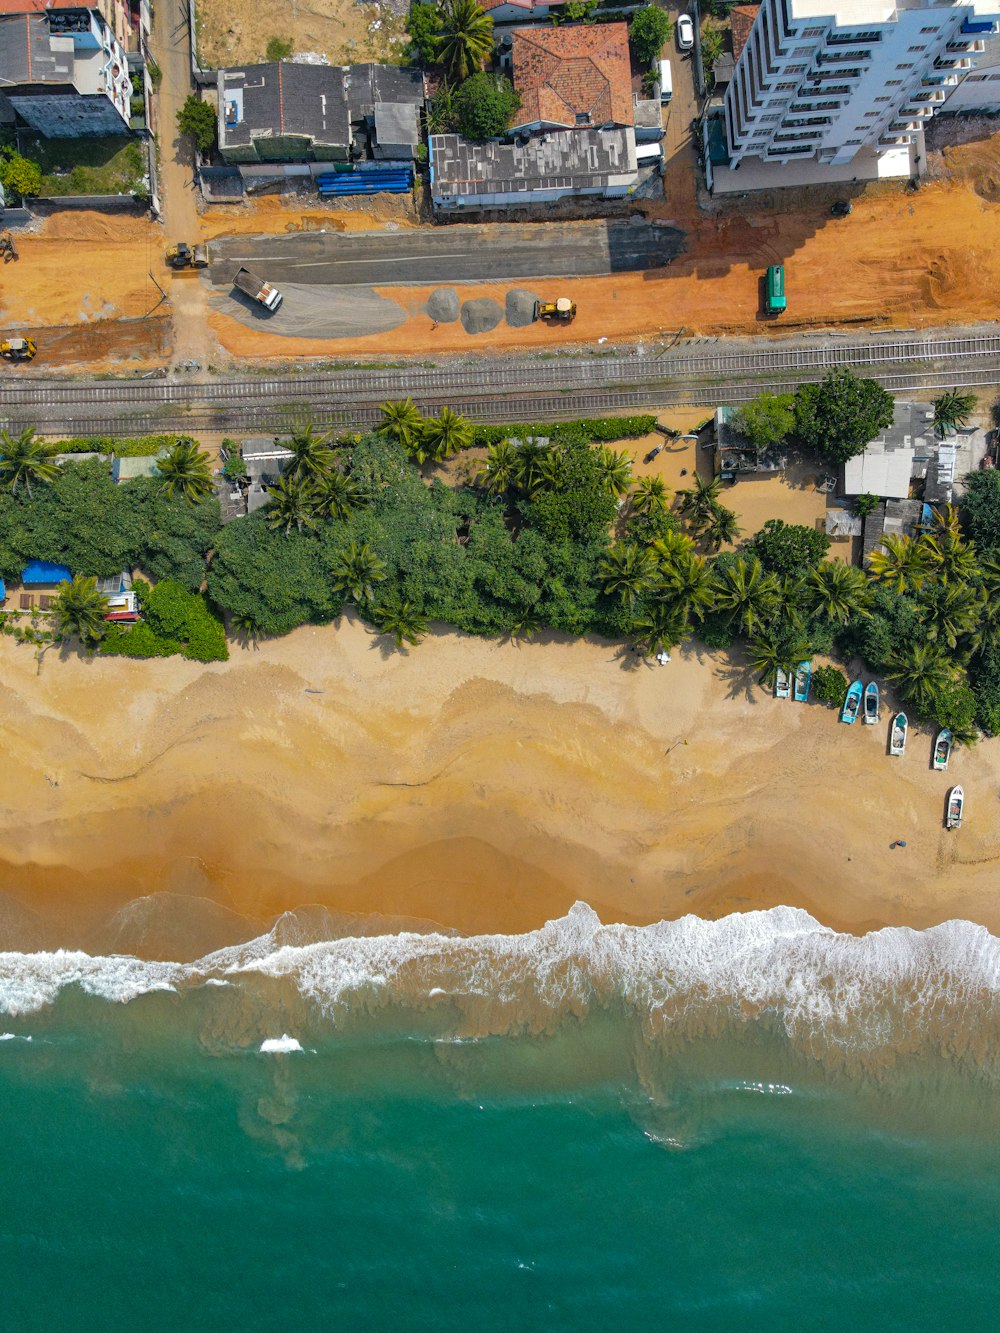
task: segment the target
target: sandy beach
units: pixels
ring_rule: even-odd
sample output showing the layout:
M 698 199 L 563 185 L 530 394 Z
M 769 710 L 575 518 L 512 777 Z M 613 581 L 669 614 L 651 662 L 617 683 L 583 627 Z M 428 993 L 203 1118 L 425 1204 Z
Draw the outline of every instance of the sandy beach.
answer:
M 922 927 L 957 916 L 1000 930 L 995 864 L 1000 848 L 996 811 L 1000 750 L 993 742 L 956 755 L 949 775 L 929 771 L 930 734 L 913 731 L 903 760 L 886 757 L 886 727 L 842 727 L 828 709 L 773 700 L 730 662 L 691 649 L 660 668 L 608 644 L 550 639 L 515 645 L 438 632 L 405 656 L 359 624 L 347 621 L 234 652 L 231 662 L 207 667 L 175 659 L 147 663 L 47 657 L 38 672 L 32 652 L 2 639 L 0 823 L 0 948 L 79 947 L 185 958 L 259 933 L 282 911 L 310 904 L 363 917 L 343 922 L 345 934 L 431 923 L 465 932 L 529 930 L 583 898 L 607 921 L 644 923 L 689 912 L 710 916 L 784 903 L 803 906 L 832 927 L 861 931 L 886 924 Z M 941 828 L 945 790 L 955 780 L 966 788 L 968 820 L 958 835 Z

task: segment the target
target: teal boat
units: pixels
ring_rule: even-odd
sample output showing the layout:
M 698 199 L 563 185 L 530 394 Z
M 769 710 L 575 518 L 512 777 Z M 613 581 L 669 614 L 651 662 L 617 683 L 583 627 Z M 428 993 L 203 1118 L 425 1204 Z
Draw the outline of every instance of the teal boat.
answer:
M 854 724 L 861 708 L 863 692 L 863 688 L 861 680 L 855 680 L 849 687 L 841 713 L 841 722 Z
M 895 715 L 893 720 L 890 735 L 890 748 L 889 752 L 891 756 L 902 756 L 905 750 L 908 727 L 908 720 L 905 713 L 900 712 Z
M 788 673 L 782 668 L 778 668 L 776 672 L 774 692 L 776 698 L 782 699 L 786 699 L 790 698 L 791 684 Z
M 799 664 L 794 677 L 794 701 L 807 702 L 811 683 L 811 661 L 804 661 Z
M 864 693 L 864 723 L 872 725 L 878 723 L 880 715 L 880 705 L 878 685 L 874 682 L 869 682 Z

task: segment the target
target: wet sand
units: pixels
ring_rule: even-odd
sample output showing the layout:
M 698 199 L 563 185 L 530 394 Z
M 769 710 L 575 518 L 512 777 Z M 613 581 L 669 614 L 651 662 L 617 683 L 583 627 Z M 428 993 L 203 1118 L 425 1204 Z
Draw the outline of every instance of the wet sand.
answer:
M 831 710 L 770 699 L 736 664 L 692 650 L 661 669 L 607 644 L 550 639 L 517 646 L 441 632 L 404 656 L 355 622 L 306 629 L 208 667 L 176 660 L 133 663 L 47 656 L 38 672 L 32 652 L 1 639 L 0 948 L 83 947 L 182 959 L 260 933 L 280 911 L 310 904 L 364 916 L 363 930 L 433 923 L 466 932 L 532 929 L 582 897 L 607 921 L 643 923 L 690 912 L 711 916 L 783 903 L 805 907 L 824 923 L 856 932 L 887 924 L 921 927 L 960 916 L 1000 931 L 995 865 L 1000 849 L 996 812 L 1000 747 L 993 742 L 956 755 L 949 775 L 929 771 L 930 735 L 913 731 L 903 760 L 886 757 L 887 725 L 842 727 Z M 969 820 L 957 835 L 942 830 L 945 791 L 956 780 L 965 787 Z

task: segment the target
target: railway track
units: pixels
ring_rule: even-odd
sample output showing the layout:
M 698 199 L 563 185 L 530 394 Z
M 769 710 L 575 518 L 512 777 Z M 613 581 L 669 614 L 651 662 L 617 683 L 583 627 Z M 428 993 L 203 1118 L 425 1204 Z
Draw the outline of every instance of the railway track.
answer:
M 371 424 L 384 398 L 410 395 L 426 411 L 448 404 L 476 420 L 544 420 L 596 412 L 715 402 L 737 404 L 764 390 L 780 391 L 844 365 L 862 370 L 896 394 L 954 386 L 988 388 L 1000 383 L 1000 335 L 975 333 L 936 338 L 887 336 L 809 346 L 732 347 L 695 353 L 691 344 L 658 352 L 636 351 L 621 355 L 561 356 L 543 360 L 495 358 L 433 366 L 420 365 L 232 378 L 74 381 L 26 380 L 0 385 L 0 423 L 7 428 L 31 423 L 44 432 L 121 435 L 153 430 L 280 429 L 307 418 L 333 426 Z

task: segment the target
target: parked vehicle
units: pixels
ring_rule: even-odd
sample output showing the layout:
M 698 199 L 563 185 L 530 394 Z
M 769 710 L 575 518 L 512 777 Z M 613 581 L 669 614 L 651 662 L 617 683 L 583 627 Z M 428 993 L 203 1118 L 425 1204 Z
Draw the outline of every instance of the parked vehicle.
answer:
M 273 313 L 281 305 L 283 298 L 279 290 L 271 284 L 264 281 L 244 266 L 241 266 L 233 278 L 233 285 L 238 289 Z
M 831 206 L 831 214 L 836 217 L 847 217 L 852 211 L 853 206 L 851 200 L 838 200 Z
M 694 25 L 690 16 L 686 13 L 680 15 L 676 22 L 676 29 L 677 43 L 679 50 L 686 52 L 692 50 L 694 45 Z
M 660 96 L 661 104 L 666 104 L 670 102 L 672 98 L 672 72 L 669 60 L 662 58 L 659 62 L 659 74 Z
M 766 309 L 768 313 L 780 313 L 786 309 L 786 304 L 784 269 L 782 265 L 773 265 L 768 267 L 766 275 Z
M 576 305 L 568 298 L 562 297 L 552 301 L 537 301 L 535 308 L 535 319 L 569 321 L 575 317 Z
M 889 752 L 891 756 L 902 756 L 905 750 L 908 727 L 908 720 L 905 713 L 900 712 L 896 714 L 893 720 L 890 735 L 890 748 Z
M 855 680 L 849 687 L 841 713 L 841 722 L 854 725 L 861 707 L 863 688 L 861 680 Z
M 872 725 L 878 723 L 880 714 L 878 685 L 874 682 L 869 682 L 865 690 L 864 699 L 864 724 Z
M 964 793 L 961 786 L 954 786 L 949 794 L 945 824 L 947 829 L 951 830 L 960 828 L 964 811 Z
M 933 770 L 944 771 L 948 768 L 952 746 L 952 734 L 949 729 L 945 728 L 939 731 L 936 737 L 932 759 Z

